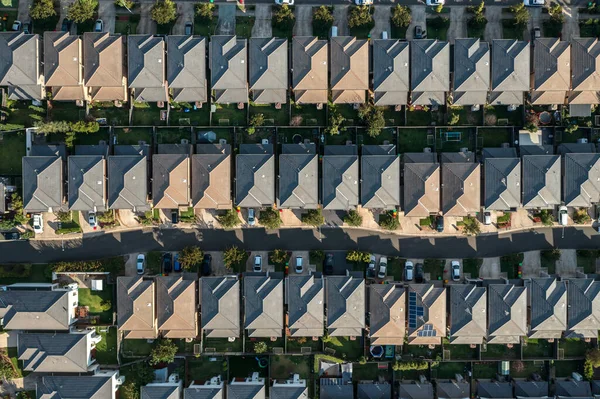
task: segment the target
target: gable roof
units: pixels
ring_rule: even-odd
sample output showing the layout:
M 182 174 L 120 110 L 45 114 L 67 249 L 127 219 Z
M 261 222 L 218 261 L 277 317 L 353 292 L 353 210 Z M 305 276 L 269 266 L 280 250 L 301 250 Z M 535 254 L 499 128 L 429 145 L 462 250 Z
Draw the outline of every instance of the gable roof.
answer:
M 564 155 L 570 153 L 577 153 L 581 154 L 586 153 L 596 153 L 596 145 L 593 143 L 561 143 L 557 148 L 557 154 Z
M 395 209 L 395 207 L 400 205 L 400 160 L 399 156 L 395 154 L 395 146 L 391 145 L 387 146 L 363 145 L 362 149 L 361 166 L 361 203 L 364 208 Z
M 559 155 L 528 155 L 522 157 L 523 203 L 524 208 L 550 208 L 561 204 L 561 161 Z
M 600 154 L 588 153 L 569 153 L 564 156 L 564 166 L 563 199 L 566 206 L 579 207 L 589 207 L 593 203 L 600 202 Z
M 572 90 L 569 96 L 569 104 L 598 104 L 600 101 L 600 96 L 598 92 L 600 89 L 600 44 L 597 38 L 571 38 L 571 56 Z
M 347 36 L 338 36 L 330 38 L 330 80 L 331 94 L 333 103 L 364 103 L 366 96 L 366 92 L 369 88 L 369 45 L 367 40 L 362 40 Z
M 186 206 L 190 203 L 189 188 L 189 155 L 185 154 L 156 154 L 152 156 L 153 165 L 153 178 L 152 191 L 154 208 L 172 209 L 181 206 Z
M 115 399 L 115 392 L 113 386 L 113 376 L 97 375 L 90 375 L 86 376 L 41 376 L 36 385 L 36 399 L 57 398 L 69 398 L 76 397 L 79 399 Z
M 404 161 L 404 210 L 406 216 L 428 216 L 433 213 L 438 213 L 440 209 L 440 169 L 439 165 L 431 153 L 426 155 L 410 154 L 405 154 Z
M 282 144 L 282 152 L 279 157 L 279 180 L 278 203 L 278 208 L 290 208 L 313 209 L 317 208 L 319 203 L 318 192 L 318 157 L 316 153 L 315 144 L 311 143 L 309 144 Z
M 528 42 L 508 39 L 492 41 L 492 58 L 494 61 L 492 65 L 491 85 L 490 104 L 522 104 L 524 92 L 529 91 L 530 83 L 530 50 Z
M 353 384 L 323 384 L 324 379 L 320 379 L 319 396 L 322 399 L 341 399 L 352 398 L 354 394 Z
M 98 156 L 76 155 L 69 157 L 68 161 L 69 165 L 68 202 L 70 210 L 89 211 L 98 209 L 103 210 L 106 204 L 105 182 L 106 174 L 104 156 Z
M 206 56 L 206 38 L 197 36 L 169 35 L 167 38 L 167 79 L 174 101 L 187 102 L 207 102 Z
M 362 331 L 365 327 L 365 287 L 364 278 L 352 275 L 345 276 L 328 276 L 326 282 L 327 320 L 327 328 L 330 336 L 362 336 Z
M 451 343 L 456 344 L 481 344 L 487 336 L 487 311 L 486 306 L 487 302 L 486 293 L 486 288 L 470 284 L 460 285 L 452 285 L 450 289 L 450 335 Z
M 404 105 L 408 102 L 409 82 L 409 42 L 392 39 L 377 39 L 372 41 L 373 63 L 373 85 L 375 105 L 381 106 L 388 105 Z
M 454 64 L 453 85 L 454 89 L 453 98 L 453 104 L 460 105 L 468 105 L 485 104 L 490 86 L 490 50 L 489 43 L 482 41 L 478 38 L 467 38 L 463 39 L 456 39 L 454 45 Z
M 231 383 L 227 385 L 227 399 L 265 399 L 265 387 L 264 382 L 261 384 L 251 384 L 241 383 Z
M 488 328 L 489 332 L 488 343 L 496 344 L 497 343 L 503 344 L 516 343 L 520 343 L 520 338 L 527 335 L 527 289 L 510 284 L 490 284 L 488 287 Z
M 247 39 L 240 39 L 235 36 L 225 36 L 213 35 L 209 45 L 209 60 L 211 71 L 211 81 L 216 103 L 248 103 L 247 62 Z
M 84 32 L 83 37 L 84 59 L 84 80 L 85 86 L 89 88 L 93 100 L 103 101 L 120 100 L 127 100 L 126 87 L 125 53 L 124 42 L 124 38 L 120 35 L 112 35 L 107 32 Z
M 477 396 L 481 398 L 513 398 L 513 385 L 509 382 L 491 381 L 487 381 L 479 380 L 477 383 Z
M 224 390 L 222 382 L 220 386 L 210 385 L 198 385 L 194 384 L 187 388 L 182 391 L 184 392 L 183 399 L 224 399 Z
M 45 85 L 54 87 L 69 86 L 78 88 L 71 94 L 79 94 L 73 98 L 59 98 L 62 99 L 83 99 L 82 78 L 82 55 L 81 40 L 79 36 L 75 35 L 71 35 L 67 32 L 53 31 L 44 32 L 44 75 Z M 57 99 L 55 95 L 54 99 Z
M 249 85 L 252 92 L 253 101 L 257 103 L 287 103 L 288 75 L 289 71 L 288 66 L 288 52 L 287 39 L 277 38 L 251 38 L 249 44 L 249 55 L 250 59 L 249 72 Z
M 446 293 L 445 288 L 437 288 L 432 284 L 410 284 L 408 290 L 408 302 L 409 306 L 408 321 L 408 344 L 429 344 L 440 345 L 442 337 L 446 335 Z
M 441 168 L 442 204 L 441 209 L 444 214 L 448 216 L 465 216 L 479 212 L 480 208 L 480 184 L 481 180 L 480 167 L 480 163 L 468 162 L 443 162 Z
M 31 334 L 21 333 L 18 336 L 18 360 L 23 361 L 23 370 L 33 372 L 88 373 L 88 362 L 90 357 L 88 337 L 89 333 L 64 333 L 60 334 L 54 333 L 35 333 Z
M 410 382 L 401 382 L 399 385 L 399 399 L 433 399 L 433 388 L 432 384 L 428 382 L 422 383 L 415 381 Z
M 448 43 L 430 39 L 411 40 L 411 77 L 412 103 L 416 105 L 445 104 L 444 93 L 450 89 L 450 47 Z
M 324 209 L 343 210 L 352 209 L 358 205 L 359 186 L 358 188 L 359 170 L 358 155 L 356 155 L 356 148 L 354 145 L 350 146 L 338 145 L 326 145 L 322 159 L 322 200 Z
M 534 77 L 532 99 L 532 104 L 564 104 L 567 91 L 570 89 L 571 83 L 571 48 L 569 42 L 562 41 L 558 38 L 537 38 L 534 43 Z
M 288 306 L 288 324 L 291 336 L 296 337 L 305 337 L 322 336 L 324 327 L 323 319 L 324 315 L 324 293 L 323 278 L 313 275 L 307 276 L 301 276 L 291 275 L 287 278 L 286 285 L 286 303 Z
M 130 88 L 161 88 L 165 86 L 165 44 L 162 37 L 150 35 L 130 35 L 127 37 L 128 43 L 128 79 Z
M 568 338 L 593 338 L 600 326 L 600 283 L 591 279 L 570 279 L 567 283 L 568 306 L 567 317 L 567 323 L 568 331 L 564 334 Z
M 371 345 L 403 345 L 406 332 L 405 326 L 406 322 L 405 310 L 406 304 L 405 288 L 400 285 L 392 284 L 371 284 L 369 287 L 369 306 L 368 306 L 370 326 L 369 335 Z
M 137 277 L 117 277 L 117 323 L 120 331 L 125 332 L 125 338 L 138 338 L 153 339 L 157 337 L 157 326 L 155 316 L 155 285 L 154 281 L 148 280 L 144 280 L 142 276 Z
M 549 386 L 548 382 L 544 381 L 529 381 L 515 380 L 515 397 L 525 397 L 538 398 L 547 397 L 549 392 Z
M 157 304 L 157 321 L 159 330 L 165 338 L 194 338 L 198 335 L 197 331 L 196 294 L 196 280 L 186 280 L 181 276 L 162 276 L 156 278 Z
M 313 36 L 294 36 L 292 42 L 292 85 L 294 92 L 295 101 L 298 103 L 326 103 L 328 98 L 328 41 L 319 39 Z
M 392 391 L 391 386 L 388 382 L 382 383 L 369 383 L 359 382 L 357 385 L 357 399 L 391 399 L 391 395 Z
M 529 292 L 528 292 L 530 311 L 530 321 L 529 325 L 530 329 L 529 338 L 555 339 L 560 339 L 567 326 L 567 294 L 566 283 L 563 281 L 558 281 L 554 278 L 534 278 L 525 282 Z
M 276 273 L 258 275 L 246 274 L 244 280 L 245 327 L 249 337 L 281 337 L 283 332 L 283 279 Z
M 42 89 L 41 80 L 39 35 L 27 35 L 21 32 L 0 32 L 0 86 L 11 86 L 13 95 L 11 99 L 36 99 L 38 100 L 42 98 Z
M 192 204 L 194 208 L 217 209 L 231 209 L 231 146 L 228 144 L 197 144 L 196 149 L 198 154 L 192 156 Z
M 240 151 L 236 158 L 236 190 L 235 197 L 237 205 L 243 207 L 259 207 L 272 205 L 275 201 L 275 162 L 272 144 L 241 144 Z
M 485 161 L 485 182 L 484 205 L 486 209 L 493 210 L 508 210 L 519 207 L 521 194 L 521 171 L 519 158 L 487 158 Z
M 459 382 L 455 381 L 445 382 L 436 381 L 436 391 L 438 399 L 466 399 L 470 398 L 470 384 L 466 382 Z
M 110 209 L 130 209 L 135 210 L 148 208 L 148 203 L 147 198 L 148 194 L 147 181 L 147 160 L 145 156 L 137 155 L 116 155 L 108 157 L 108 205 Z
M 553 145 L 542 144 L 544 145 L 519 145 L 519 152 L 521 156 L 530 155 L 550 155 L 554 154 L 554 149 Z
M 305 386 L 288 385 L 284 384 L 280 384 L 274 385 L 270 388 L 269 393 L 269 399 L 308 399 L 308 388 Z
M 57 209 L 61 207 L 63 199 L 63 163 L 61 158 L 56 156 L 24 156 L 22 160 L 23 192 L 23 202 L 25 211 L 34 212 L 46 212 L 50 209 Z
M 482 156 L 483 160 L 490 158 L 517 158 L 517 152 L 515 148 L 511 147 L 487 147 L 482 149 Z
M 200 282 L 201 325 L 207 337 L 240 337 L 240 291 L 239 280 L 235 277 L 225 276 L 223 277 L 203 277 Z
M 0 291 L 0 318 L 3 322 L 3 327 L 7 330 L 68 330 L 72 320 L 70 312 L 70 305 L 71 300 L 67 291 L 34 291 L 16 290 L 14 291 Z
M 173 384 L 156 383 L 152 383 L 141 387 L 141 392 L 140 399 L 180 399 L 181 395 L 181 389 L 179 385 Z
M 587 398 L 591 398 L 592 396 L 590 385 L 589 381 L 578 381 L 571 378 L 565 379 L 554 379 L 555 389 L 555 393 L 557 397 L 566 397 Z

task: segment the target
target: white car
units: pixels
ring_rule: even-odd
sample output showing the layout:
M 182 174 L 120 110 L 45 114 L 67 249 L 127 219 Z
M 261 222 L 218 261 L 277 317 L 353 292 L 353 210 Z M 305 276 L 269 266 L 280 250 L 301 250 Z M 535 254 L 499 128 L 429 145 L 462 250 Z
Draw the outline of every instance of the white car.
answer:
M 140 275 L 144 274 L 145 268 L 145 255 L 143 254 L 139 254 L 137 257 L 137 261 L 136 266 L 137 274 Z
M 559 209 L 559 224 L 563 226 L 567 226 L 568 222 L 568 214 L 567 207 L 565 206 L 561 206 Z
M 34 232 L 37 234 L 39 234 L 43 233 L 43 219 L 41 214 L 34 214 L 32 223 Z
M 364 5 L 371 5 L 373 4 L 373 0 L 355 0 L 355 4 L 359 6 Z
M 294 0 L 275 0 L 275 3 L 279 5 L 292 5 L 294 4 Z
M 15 20 L 13 23 L 12 27 L 12 31 L 21 31 L 22 27 L 22 22 L 18 20 Z
M 443 5 L 445 4 L 445 0 L 426 0 L 426 5 L 429 6 L 434 6 Z
M 297 274 L 301 274 L 303 271 L 303 259 L 301 256 L 297 256 L 295 260 L 295 271 Z
M 251 209 L 248 209 L 248 217 L 247 222 L 249 226 L 254 226 L 255 224 L 255 211 L 253 208 L 249 208 Z
M 254 259 L 254 263 L 253 270 L 255 272 L 262 272 L 262 256 L 260 255 L 256 255 Z
M 378 278 L 382 278 L 381 279 L 385 278 L 387 271 L 387 257 L 383 256 L 381 256 L 379 263 L 379 267 Z
M 413 280 L 414 272 L 414 266 L 413 262 L 409 261 L 406 261 L 404 271 L 404 277 L 405 281 L 411 281 Z
M 523 2 L 525 6 L 540 7 L 545 5 L 545 0 L 523 0 Z
M 89 212 L 88 219 L 89 226 L 95 229 L 97 226 L 97 222 L 96 213 L 94 212 Z
M 103 32 L 104 28 L 103 20 L 99 19 L 95 21 L 94 32 Z
M 460 279 L 460 263 L 457 261 L 451 261 L 451 276 L 453 281 L 459 281 Z
M 484 225 L 490 225 L 492 224 L 491 213 L 490 211 L 485 211 L 483 215 L 484 215 L 483 219 L 484 223 Z

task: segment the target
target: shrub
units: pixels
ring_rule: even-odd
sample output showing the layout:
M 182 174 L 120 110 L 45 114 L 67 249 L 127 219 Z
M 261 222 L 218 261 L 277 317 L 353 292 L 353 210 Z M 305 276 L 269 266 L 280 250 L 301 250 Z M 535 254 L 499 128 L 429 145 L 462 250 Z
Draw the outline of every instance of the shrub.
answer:
M 470 216 L 467 216 L 463 218 L 463 232 L 467 235 L 476 235 L 480 234 L 481 230 L 480 229 L 480 224 L 478 220 L 474 217 Z
M 245 259 L 246 255 L 245 251 L 235 246 L 233 246 L 225 250 L 223 254 L 223 261 L 226 266 L 230 268 L 234 266 L 238 265 Z
M 556 261 L 560 260 L 561 256 L 561 252 L 559 249 L 553 248 L 555 249 L 547 250 L 542 250 L 541 253 L 541 257 L 546 260 L 549 261 Z
M 358 262 L 369 263 L 371 254 L 367 252 L 364 252 L 355 250 L 351 250 L 347 252 L 346 260 L 352 262 Z
M 377 137 L 385 126 L 385 120 L 383 110 L 381 107 L 377 107 L 372 104 L 367 105 L 363 104 L 360 108 L 358 113 L 359 117 L 367 127 L 367 134 L 371 137 Z
M 316 227 L 323 225 L 325 222 L 322 212 L 320 208 L 316 209 L 309 209 L 306 213 L 302 214 L 301 219 L 302 223 Z
M 68 7 L 66 18 L 76 23 L 81 23 L 93 19 L 96 10 L 98 6 L 98 0 L 77 0 Z
M 150 365 L 156 365 L 162 363 L 173 363 L 175 355 L 177 351 L 177 345 L 169 339 L 159 339 L 157 345 L 153 348 L 151 352 L 149 361 Z
M 195 15 L 199 18 L 205 21 L 209 22 L 213 20 L 214 16 L 214 11 L 215 5 L 212 3 L 197 3 L 195 6 Z
M 575 123 L 569 123 L 564 129 L 565 133 L 572 134 L 576 132 L 579 128 L 579 126 Z
M 313 21 L 314 21 L 328 28 L 332 26 L 334 19 L 330 7 L 324 6 L 319 6 L 313 13 Z
M 510 9 L 513 14 L 515 22 L 515 25 L 522 27 L 526 26 L 529 20 L 529 12 L 525 7 L 523 3 L 522 2 L 510 7 Z
M 265 121 L 265 119 L 264 114 L 260 113 L 258 113 L 251 116 L 249 123 L 251 127 L 259 127 L 264 125 Z
M 53 0 L 35 0 L 29 11 L 30 17 L 35 20 L 42 20 L 47 19 L 56 15 L 56 11 L 54 7 Z
M 268 349 L 267 345 L 265 342 L 261 341 L 254 343 L 254 352 L 258 354 L 266 353 Z
M 177 10 L 176 5 L 173 0 L 157 0 L 152 8 L 151 13 L 152 20 L 161 25 L 168 24 L 176 20 L 177 18 Z
M 591 221 L 591 218 L 585 208 L 581 208 L 577 210 L 576 210 L 573 215 L 573 220 L 575 224 L 583 224 L 587 223 Z
M 309 253 L 309 263 L 314 264 L 321 263 L 325 259 L 325 255 L 324 251 L 320 250 L 310 250 Z
M 115 275 L 120 275 L 124 273 L 124 262 L 123 257 L 115 257 L 102 260 L 84 261 L 69 261 L 59 262 L 52 265 L 52 271 L 65 273 L 72 272 L 109 272 Z
M 443 3 L 441 3 L 437 5 L 434 9 L 436 13 L 442 13 L 443 9 Z
M 400 227 L 400 223 L 397 216 L 394 211 L 387 211 L 379 216 L 379 226 L 387 230 L 396 230 Z
M 367 358 L 365 356 L 361 356 L 359 359 L 359 364 L 364 365 L 367 363 Z
M 355 210 L 351 210 L 343 217 L 343 222 L 349 225 L 350 226 L 356 227 L 360 227 L 362 225 L 363 219 L 361 215 Z
M 199 247 L 195 246 L 189 246 L 184 248 L 179 254 L 179 261 L 183 269 L 189 271 L 191 270 L 193 266 L 198 265 L 202 262 L 203 256 L 203 251 Z
M 553 2 L 548 9 L 549 16 L 552 23 L 561 24 L 563 23 L 565 18 L 563 13 L 563 9 L 561 5 Z
M 448 121 L 448 125 L 452 126 L 458 124 L 460 120 L 460 114 L 457 113 L 453 111 L 451 111 L 450 116 Z
M 392 368 L 395 371 L 399 371 L 420 370 L 427 370 L 429 366 L 427 362 L 421 361 L 417 361 L 401 362 L 397 361 L 393 363 Z
M 341 132 L 347 130 L 342 125 L 345 119 L 339 112 L 334 104 L 330 104 L 329 109 L 329 123 L 326 129 L 326 133 L 332 135 L 336 135 Z
M 124 8 L 130 11 L 135 6 L 135 2 L 131 0 L 115 0 L 114 5 L 115 3 L 115 6 Z
M 369 6 L 356 6 L 351 8 L 350 13 L 348 20 L 348 25 L 350 28 L 361 27 L 367 25 L 373 24 L 373 19 L 370 10 Z
M 269 229 L 275 229 L 279 228 L 282 222 L 278 211 L 272 208 L 267 208 L 260 211 L 258 217 L 258 222 L 262 225 Z
M 271 253 L 269 258 L 272 264 L 276 264 L 280 265 L 284 264 L 289 261 L 290 255 L 287 251 L 280 249 L 276 249 Z
M 278 6 L 273 16 L 273 24 L 282 30 L 291 30 L 294 24 L 295 18 L 291 8 L 285 4 L 281 6 Z
M 405 28 L 409 26 L 411 22 L 412 18 L 410 8 L 399 4 L 393 8 L 391 20 L 394 25 L 399 28 Z
M 224 214 L 219 215 L 216 217 L 217 221 L 221 224 L 222 227 L 227 228 L 231 228 L 235 227 L 241 223 L 238 214 L 236 210 L 230 209 L 231 210 L 227 210 Z

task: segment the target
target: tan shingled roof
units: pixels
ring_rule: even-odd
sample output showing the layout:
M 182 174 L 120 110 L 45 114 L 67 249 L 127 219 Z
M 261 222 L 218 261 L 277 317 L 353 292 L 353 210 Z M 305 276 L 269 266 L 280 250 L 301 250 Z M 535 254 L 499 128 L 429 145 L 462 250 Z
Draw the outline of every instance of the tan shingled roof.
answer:
M 182 276 L 156 277 L 157 293 L 157 308 L 158 328 L 164 337 L 169 338 L 194 338 L 198 335 L 197 328 L 196 297 L 196 280 L 184 280 Z

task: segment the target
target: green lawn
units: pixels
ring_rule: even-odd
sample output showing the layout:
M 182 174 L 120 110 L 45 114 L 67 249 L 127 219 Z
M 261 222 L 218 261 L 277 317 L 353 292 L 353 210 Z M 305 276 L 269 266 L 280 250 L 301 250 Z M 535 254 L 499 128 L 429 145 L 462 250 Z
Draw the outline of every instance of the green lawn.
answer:
M 577 358 L 584 357 L 587 350 L 591 349 L 592 347 L 591 343 L 588 343 L 583 340 L 576 338 L 566 338 L 559 341 L 559 349 L 564 349 L 564 358 Z
M 110 138 L 109 129 L 108 127 L 101 127 L 98 132 L 92 133 L 80 133 L 75 136 L 74 145 L 98 145 L 100 141 L 104 141 L 108 143 Z
M 346 337 L 330 337 L 330 342 L 325 343 L 325 347 L 335 350 L 334 356 L 343 358 L 349 360 L 356 360 L 364 355 L 364 349 L 362 345 L 362 341 L 361 337 L 358 337 L 353 341 Z
M 520 345 L 514 344 L 512 348 L 508 348 L 506 345 L 496 344 L 487 344 L 487 351 L 483 352 L 482 350 L 481 355 L 482 359 L 507 360 L 512 360 L 520 358 Z
M 209 21 L 196 17 L 194 23 L 194 34 L 203 36 L 208 37 L 212 36 L 215 32 L 216 26 L 216 17 Z
M 542 29 L 543 33 L 543 37 L 560 37 L 562 33 L 562 29 L 563 25 L 562 23 L 558 23 L 554 21 L 548 20 L 544 21 L 543 20 Z
M 308 356 L 290 356 L 277 355 L 271 356 L 270 367 L 270 378 L 282 380 L 290 378 L 294 374 L 299 374 L 301 379 L 310 379 L 310 374 L 311 358 Z
M 260 377 L 267 377 L 268 373 L 268 368 L 263 368 L 259 367 L 258 361 L 255 355 L 248 356 L 235 356 L 229 358 L 229 377 L 231 381 L 235 378 L 243 378 L 251 376 L 253 372 L 259 372 Z M 268 359 L 270 357 L 265 357 Z
M 512 39 L 523 40 L 523 34 L 524 28 L 521 26 L 515 25 L 515 19 L 506 19 L 502 21 L 502 31 L 503 39 Z
M 297 104 L 295 103 L 291 105 L 291 125 L 296 126 L 324 126 L 327 124 L 326 113 L 326 106 L 319 110 L 315 104 Z
M 0 158 L 3 162 L 0 162 L 0 175 L 21 175 L 22 171 L 22 159 L 26 154 L 26 137 L 24 131 L 18 131 L 16 132 L 4 132 L 0 133 Z
M 275 105 L 271 104 L 254 104 L 254 103 L 250 105 L 249 114 L 250 112 L 250 120 L 254 114 L 263 114 L 265 121 L 264 126 L 289 126 L 289 109 L 287 104 L 282 104 L 282 106 L 279 110 L 275 108 Z
M 387 381 L 391 379 L 390 366 L 386 369 L 379 369 L 378 364 L 376 363 L 369 363 L 362 365 L 357 363 L 353 363 L 353 369 L 352 378 L 354 382 L 365 381 L 378 381 L 380 376 Z
M 583 375 L 584 364 L 584 360 L 577 360 L 573 361 L 554 361 L 553 366 L 555 370 L 555 377 L 560 378 L 571 377 L 573 372 L 577 372 Z
M 130 358 L 141 357 L 149 356 L 151 352 L 154 347 L 154 343 L 149 343 L 144 339 L 124 339 L 122 342 L 122 348 L 121 353 L 122 357 L 126 358 Z
M 113 312 L 112 307 L 114 304 L 112 290 L 111 286 L 106 286 L 103 291 L 92 291 L 89 289 L 79 289 L 79 306 L 89 306 L 89 314 L 95 316 L 99 316 L 101 324 L 112 324 L 113 320 Z M 108 301 L 111 306 L 109 310 L 104 310 L 102 305 L 103 301 Z
M 436 359 L 442 357 L 442 349 L 441 345 L 436 345 L 434 349 L 430 349 L 427 345 L 403 345 L 403 351 L 404 355 L 408 355 L 409 359 L 415 358 L 416 359 Z
M 277 141 L 278 144 L 287 144 L 300 142 L 304 142 L 304 140 L 309 140 L 314 143 L 318 145 L 320 137 L 319 130 L 318 128 L 310 128 L 278 128 L 277 130 L 278 134 Z
M 45 104 L 40 107 L 34 106 L 29 102 L 25 101 L 7 100 L 6 107 L 1 107 L 0 111 L 5 118 L 4 124 L 19 125 L 19 127 L 31 127 L 36 120 L 44 120 L 47 115 Z
M 55 121 L 71 121 L 73 122 L 85 119 L 85 107 L 78 107 L 75 102 L 66 102 L 52 101 L 49 105 L 50 120 Z
M 187 386 L 194 381 L 196 385 L 202 384 L 207 381 L 216 376 L 221 376 L 225 378 L 224 366 L 223 363 L 227 361 L 225 358 L 203 357 L 199 357 L 197 358 L 188 358 L 187 372 L 185 385 Z
M 508 279 L 513 279 L 517 278 L 518 270 L 519 265 L 523 263 L 523 256 L 524 255 L 521 253 L 502 256 L 500 260 L 501 272 L 506 273 Z
M 188 140 L 188 142 L 191 142 L 191 127 L 170 127 L 166 128 L 156 128 L 156 138 L 158 144 L 180 144 L 182 139 Z
M 238 109 L 236 104 L 215 104 L 217 110 L 212 114 L 211 121 L 211 125 L 216 126 L 247 126 L 247 110 L 248 104 L 245 104 L 244 109 Z
M 158 108 L 156 103 L 139 103 L 137 102 L 133 104 L 134 108 L 132 112 L 132 125 L 137 126 L 151 126 L 156 125 L 158 126 L 167 124 L 165 120 L 161 120 L 161 110 L 166 112 L 166 108 Z
M 117 365 L 117 327 L 109 327 L 107 332 L 100 332 L 101 328 L 97 327 L 95 332 L 99 335 L 102 336 L 102 340 L 96 345 L 96 350 L 95 357 L 98 363 L 102 365 Z M 80 291 L 80 298 L 81 296 L 81 289 Z
M 488 363 L 478 362 L 473 365 L 473 378 L 478 379 L 491 379 L 495 378 L 498 371 L 498 362 Z
M 448 350 L 450 353 L 450 358 L 445 360 L 478 360 L 478 352 L 479 354 L 478 348 L 471 348 L 470 345 L 450 344 L 444 346 L 444 350 Z
M 179 109 L 171 109 L 169 116 L 171 125 L 188 126 L 209 126 L 210 122 L 210 108 L 209 104 L 205 103 L 201 108 L 194 109 L 193 105 L 189 108 L 183 107 Z
M 466 377 L 465 368 L 468 368 L 468 363 L 458 362 L 440 362 L 437 367 L 431 369 L 434 374 L 435 372 L 435 378 L 440 379 L 455 379 L 457 373 Z
M 16 10 L 6 10 L 6 9 L 1 11 L 2 19 L 0 22 L 0 31 L 10 31 L 11 28 L 14 21 L 17 19 L 18 15 L 18 11 Z
M 117 126 L 129 126 L 129 108 L 127 104 L 125 104 L 121 107 L 115 107 L 113 103 L 95 103 L 93 107 L 94 108 L 90 107 L 89 111 L 89 115 L 95 118 L 105 118 L 108 125 Z
M 383 145 L 386 140 L 390 144 L 396 144 L 397 140 L 396 133 L 396 128 L 390 127 L 386 127 L 381 130 L 379 134 L 373 137 L 367 133 L 366 129 L 360 128 L 357 129 L 357 143 L 367 145 Z
M 388 267 L 387 271 L 388 275 L 393 277 L 394 281 L 399 281 L 397 282 L 403 281 L 404 266 L 406 261 L 406 259 L 395 257 L 389 257 L 388 260 Z
M 511 377 L 516 378 L 530 378 L 532 374 L 536 373 L 540 375 L 543 379 L 547 379 L 548 374 L 546 362 L 541 362 L 541 364 L 535 364 L 532 361 L 528 362 L 515 361 L 510 363 L 510 373 Z
M 83 35 L 83 33 L 88 32 L 93 32 L 96 19 L 97 19 L 97 15 L 96 12 L 93 18 L 80 23 L 75 23 L 77 35 Z
M 497 127 L 499 128 L 478 128 L 476 133 L 477 137 L 477 149 L 492 147 L 500 147 L 502 143 L 512 143 L 512 128 Z
M 457 124 L 464 126 L 478 126 L 482 124 L 483 120 L 483 108 L 478 111 L 472 111 L 470 106 L 451 106 L 452 113 L 459 115 L 459 120 Z
M 12 366 L 16 373 L 17 378 L 19 378 L 29 374 L 29 372 L 25 372 L 21 369 L 20 364 L 18 360 L 18 353 L 16 347 L 12 347 L 10 348 L 0 348 L 0 355 L 9 357 L 12 364 Z
M 391 33 L 390 31 L 391 38 L 396 39 L 405 39 L 406 37 L 406 33 L 408 29 L 408 27 L 398 27 L 392 23 L 391 24 Z
M 148 145 L 152 146 L 153 140 L 153 132 L 152 128 L 144 127 L 132 127 L 130 128 L 115 128 L 113 132 L 117 140 L 117 144 L 124 145 L 137 145 L 139 141 L 145 141 Z
M 447 41 L 447 32 L 450 25 L 450 19 L 439 16 L 435 18 L 427 19 L 426 25 L 427 35 L 427 39 L 437 39 L 443 41 Z
M 579 24 L 580 30 L 580 37 L 596 37 L 600 36 L 600 26 L 598 19 L 587 19 L 583 21 L 580 20 Z
M 203 345 L 204 351 L 208 348 L 214 348 L 216 353 L 221 353 L 242 352 L 242 339 L 240 338 L 236 339 L 234 342 L 230 342 L 226 339 L 218 338 L 205 338 Z
M 136 34 L 137 32 L 137 27 L 141 16 L 138 14 L 131 14 L 117 14 L 115 17 L 115 33 L 119 33 L 123 35 Z
M 159 273 L 161 269 L 162 253 L 158 251 L 154 251 L 147 253 L 146 258 L 147 273 L 150 275 L 155 275 Z
M 55 230 L 55 234 L 60 235 L 60 234 L 79 233 L 82 231 L 79 222 L 79 211 L 71 211 L 71 221 L 61 223 L 61 227 Z
M 236 17 L 236 24 L 235 31 L 237 36 L 243 38 L 250 38 L 251 36 L 252 29 L 254 25 L 255 19 L 254 17 L 243 17 L 239 16 L 241 17 Z
M 301 353 L 301 348 L 306 347 L 310 347 L 312 352 L 321 352 L 323 347 L 321 340 L 314 341 L 310 338 L 307 338 L 305 342 L 299 342 L 300 338 L 287 337 L 287 353 Z
M 544 339 L 534 339 L 528 338 L 524 341 L 527 343 L 523 347 L 523 357 L 531 359 L 537 359 L 553 357 L 554 354 L 553 349 L 553 344 Z
M 374 27 L 374 22 L 367 24 L 356 27 L 353 27 L 349 29 L 350 33 L 350 36 L 356 37 L 358 39 L 369 39 L 370 37 L 370 32 Z
M 579 139 L 584 138 L 590 140 L 589 133 L 589 129 L 578 129 L 572 133 L 567 133 L 562 129 L 557 129 L 556 140 L 557 143 L 577 143 Z
M 486 24 L 474 26 L 472 24 L 468 23 L 467 24 L 467 37 L 472 38 L 479 38 L 484 41 L 485 25 Z
M 436 150 L 439 152 L 458 152 L 463 148 L 467 148 L 472 151 L 476 149 L 474 144 L 475 138 L 474 129 L 470 128 L 458 128 L 454 127 L 452 128 L 444 128 L 436 129 Z M 446 134 L 450 132 L 455 133 L 460 133 L 460 136 L 448 135 Z
M 233 144 L 233 129 L 227 128 L 208 128 L 206 129 L 194 128 L 194 134 L 196 137 L 196 144 L 207 143 L 211 142 L 209 137 L 205 136 L 205 133 L 212 132 L 216 134 L 215 142 L 217 142 L 221 139 L 225 139 L 229 144 Z
M 345 145 L 347 141 L 351 141 L 352 143 L 356 143 L 356 129 L 352 128 L 348 128 L 346 129 L 339 132 L 341 133 L 334 135 L 328 134 L 324 134 L 324 138 L 325 140 L 324 145 Z
M 443 272 L 445 264 L 445 260 L 439 259 L 425 259 L 424 261 L 423 268 L 424 272 L 430 274 L 430 280 L 441 280 L 443 276 Z
M 316 19 L 312 19 L 312 27 L 313 35 L 318 37 L 319 39 L 326 40 L 329 38 L 332 25 L 332 22 L 323 23 Z M 331 14 L 333 11 L 333 7 L 327 7 Z M 313 7 L 313 13 L 319 7 Z
M 425 147 L 434 148 L 434 133 L 430 134 L 428 129 L 424 128 L 398 128 L 398 153 L 403 154 L 409 152 L 422 152 Z
M 429 126 L 438 119 L 437 116 L 438 113 L 433 113 L 435 112 L 429 110 L 415 109 L 408 107 L 406 114 L 406 126 L 416 126 L 420 127 Z
M 489 126 L 515 126 L 519 127 L 523 126 L 523 110 L 521 105 L 516 110 L 512 111 L 508 111 L 507 106 L 502 105 L 486 106 L 484 110 L 485 120 L 485 124 Z
M 405 113 L 403 108 L 398 111 L 395 110 L 395 107 L 391 106 L 380 107 L 383 108 L 384 117 L 386 126 L 404 126 L 405 122 Z
M 594 274 L 596 271 L 596 261 L 598 253 L 597 251 L 578 250 L 576 260 L 577 258 L 577 267 L 583 268 L 585 274 Z

